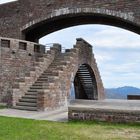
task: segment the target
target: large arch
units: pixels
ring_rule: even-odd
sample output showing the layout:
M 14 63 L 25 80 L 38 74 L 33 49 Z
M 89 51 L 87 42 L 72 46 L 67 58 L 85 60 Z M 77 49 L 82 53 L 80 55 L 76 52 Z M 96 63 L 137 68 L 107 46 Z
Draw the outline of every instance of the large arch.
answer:
M 0 36 L 20 39 L 24 39 L 32 41 L 37 41 L 41 37 L 49 33 L 68 27 L 76 25 L 87 24 L 104 24 L 111 25 L 127 29 L 136 33 L 140 34 L 140 7 L 139 9 L 140 2 L 139 0 L 131 1 L 131 2 L 124 0 L 109 1 L 85 0 L 57 0 L 59 1 L 54 0 L 50 1 L 51 0 L 18 0 L 18 1 L 6 4 L 0 5 Z
M 129 18 L 134 18 L 130 16 L 132 15 L 124 15 L 125 16 L 129 16 L 125 19 L 124 20 L 123 16 L 122 17 L 118 15 L 119 16 L 115 16 L 107 13 L 95 13 L 90 9 L 84 12 L 83 11 L 77 12 L 75 15 L 73 12 L 68 14 L 64 14 L 52 17 L 51 18 L 39 19 L 37 21 L 33 21 L 23 26 L 22 30 L 21 30 L 25 40 L 36 42 L 42 37 L 48 34 L 58 30 L 73 26 L 87 24 L 98 24 L 111 25 L 117 27 L 123 28 L 136 33 L 139 34 L 140 34 L 140 30 L 139 26 L 138 26 L 131 21 L 129 21 Z M 54 15 L 53 13 L 50 15 Z M 79 11 L 78 9 L 77 11 Z

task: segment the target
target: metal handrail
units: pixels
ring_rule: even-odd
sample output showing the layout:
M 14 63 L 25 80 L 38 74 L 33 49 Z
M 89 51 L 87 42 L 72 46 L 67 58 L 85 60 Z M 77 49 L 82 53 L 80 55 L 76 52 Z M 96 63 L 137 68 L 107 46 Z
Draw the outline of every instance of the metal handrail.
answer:
M 45 51 L 48 52 L 46 51 L 50 50 L 51 46 L 52 48 L 54 44 L 59 44 L 57 43 L 49 43 L 44 45 L 45 47 Z M 66 48 L 65 47 L 61 47 L 62 53 L 65 52 Z

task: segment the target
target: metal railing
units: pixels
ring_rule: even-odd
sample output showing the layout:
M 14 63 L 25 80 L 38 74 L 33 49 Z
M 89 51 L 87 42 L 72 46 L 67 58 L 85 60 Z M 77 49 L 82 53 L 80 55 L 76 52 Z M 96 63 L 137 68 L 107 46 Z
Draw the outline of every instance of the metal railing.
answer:
M 51 43 L 43 45 L 45 46 L 45 52 L 49 51 L 51 47 L 52 47 L 56 44 L 59 44 L 57 43 Z M 64 53 L 66 49 L 64 48 L 66 47 L 61 47 L 61 52 Z

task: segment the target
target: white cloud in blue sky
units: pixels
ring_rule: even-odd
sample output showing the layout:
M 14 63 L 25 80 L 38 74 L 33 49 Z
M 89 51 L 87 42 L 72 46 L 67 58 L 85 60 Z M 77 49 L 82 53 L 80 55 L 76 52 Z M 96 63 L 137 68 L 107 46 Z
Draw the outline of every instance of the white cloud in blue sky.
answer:
M 62 44 L 63 47 L 68 48 L 72 48 L 73 44 L 75 44 L 77 38 L 81 37 L 93 45 L 93 51 L 95 55 L 98 65 L 102 78 L 104 86 L 108 88 L 113 87 L 118 87 L 128 85 L 126 86 L 131 86 L 140 87 L 140 39 L 140 35 L 134 33 L 129 31 L 114 27 L 110 26 L 98 25 L 80 25 L 82 26 L 77 26 L 58 31 L 48 35 L 40 39 L 40 43 L 44 44 L 53 43 L 58 43 Z

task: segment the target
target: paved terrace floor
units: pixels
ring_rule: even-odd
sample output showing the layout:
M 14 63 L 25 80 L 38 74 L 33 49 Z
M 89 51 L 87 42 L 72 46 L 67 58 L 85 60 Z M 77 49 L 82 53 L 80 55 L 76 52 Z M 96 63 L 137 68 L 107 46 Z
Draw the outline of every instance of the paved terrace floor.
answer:
M 104 109 L 124 111 L 136 111 L 140 112 L 140 101 L 136 101 L 118 100 L 108 100 L 98 101 L 80 100 L 71 100 L 70 103 L 69 107 L 76 108 L 84 108 L 88 110 L 89 109 Z M 67 121 L 68 117 L 68 108 L 63 108 L 58 110 L 52 111 L 37 112 L 33 111 L 26 111 L 11 109 L 1 109 L 0 112 L 0 116 L 16 117 L 21 118 L 34 119 L 39 120 L 43 120 L 58 121 L 63 122 Z
M 67 108 L 63 108 L 53 111 L 28 111 L 21 110 L 11 109 L 1 109 L 0 112 L 0 116 L 14 117 L 21 118 L 33 119 L 38 120 L 46 120 L 53 121 L 66 122 L 68 119 L 68 112 Z
M 84 108 L 88 110 L 89 109 L 104 109 L 108 110 L 107 109 L 111 110 L 130 111 L 140 111 L 140 100 L 105 100 L 99 101 L 91 100 L 93 101 L 89 100 L 72 100 L 70 103 L 69 107 L 76 108 Z

